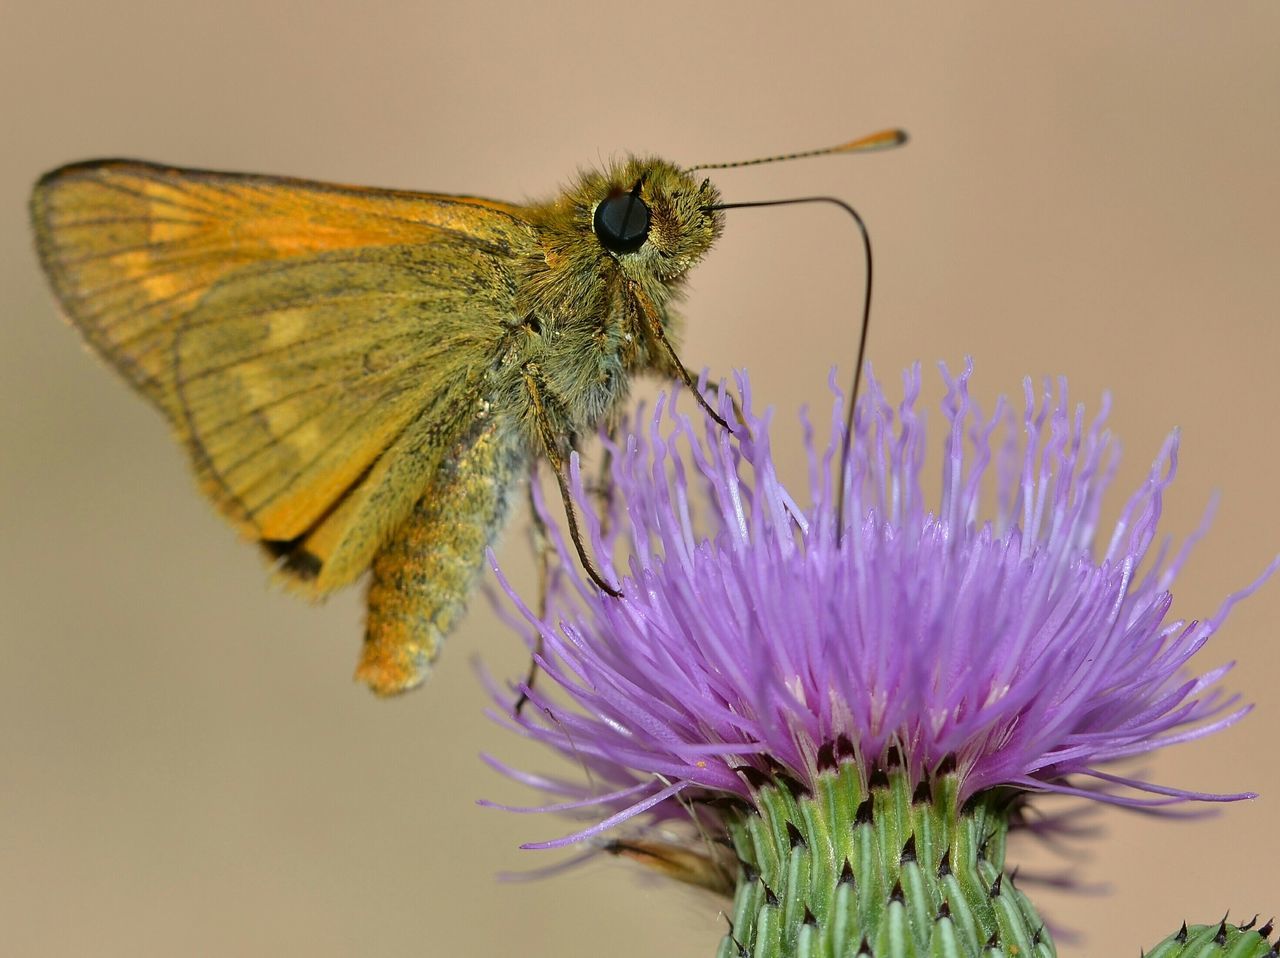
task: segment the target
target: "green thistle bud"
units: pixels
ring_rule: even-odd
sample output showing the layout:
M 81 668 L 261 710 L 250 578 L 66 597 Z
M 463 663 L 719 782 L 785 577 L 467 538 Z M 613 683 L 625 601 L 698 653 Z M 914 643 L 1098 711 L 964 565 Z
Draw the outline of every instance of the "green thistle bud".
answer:
M 1270 920 L 1258 929 L 1256 915 L 1253 920 L 1239 926 L 1227 924 L 1225 918 L 1216 925 L 1198 925 L 1189 927 L 1184 923 L 1178 932 L 1163 941 L 1150 952 L 1144 952 L 1145 958 L 1277 958 L 1280 954 L 1280 939 L 1273 945 L 1269 940 L 1275 926 Z

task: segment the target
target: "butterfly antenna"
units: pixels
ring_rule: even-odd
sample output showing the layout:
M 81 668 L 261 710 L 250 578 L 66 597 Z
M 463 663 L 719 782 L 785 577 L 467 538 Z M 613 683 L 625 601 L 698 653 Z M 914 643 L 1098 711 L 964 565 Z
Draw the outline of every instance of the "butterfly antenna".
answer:
M 686 172 L 717 169 L 727 169 L 761 165 L 798 159 L 829 155 L 880 151 L 899 147 L 907 142 L 908 136 L 903 129 L 888 129 L 834 146 L 811 150 L 739 161 L 699 164 L 687 168 Z

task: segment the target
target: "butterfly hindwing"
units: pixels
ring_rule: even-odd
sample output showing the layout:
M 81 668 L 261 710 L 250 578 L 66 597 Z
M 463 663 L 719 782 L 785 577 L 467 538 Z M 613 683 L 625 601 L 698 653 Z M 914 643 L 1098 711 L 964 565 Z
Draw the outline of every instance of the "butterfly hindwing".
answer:
M 245 268 L 218 282 L 182 322 L 174 342 L 175 391 L 196 466 L 206 491 L 226 514 L 250 525 L 265 543 L 296 543 L 312 561 L 307 577 L 319 593 L 347 583 L 367 567 L 378 544 L 406 515 L 451 446 L 483 410 L 486 377 L 514 323 L 514 290 L 503 258 L 444 237 L 433 244 L 338 251 Z

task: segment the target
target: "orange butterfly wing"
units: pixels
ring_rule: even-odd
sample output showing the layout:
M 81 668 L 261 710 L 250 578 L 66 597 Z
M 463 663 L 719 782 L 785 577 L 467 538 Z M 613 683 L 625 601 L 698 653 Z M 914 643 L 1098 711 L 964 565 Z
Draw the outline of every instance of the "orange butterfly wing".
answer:
M 438 434 L 474 396 L 473 351 L 494 348 L 505 318 L 503 262 L 528 245 L 531 233 L 518 207 L 487 200 L 331 185 L 284 178 L 178 169 L 131 161 L 107 161 L 66 166 L 42 178 L 32 197 L 32 215 L 40 258 L 66 312 L 92 345 L 167 415 L 192 455 L 205 490 L 228 519 L 280 555 L 304 546 L 306 562 L 336 560 L 313 591 L 328 592 L 362 572 L 382 540 L 407 513 L 449 437 Z
M 523 223 L 519 207 L 483 199 L 333 185 L 296 179 L 171 168 L 139 161 L 101 161 L 67 165 L 42 177 L 32 196 L 31 209 L 40 259 L 65 310 L 93 346 L 179 425 L 173 390 L 172 344 L 177 321 L 222 277 L 248 264 L 341 249 L 431 242 L 444 234 L 503 247 Z

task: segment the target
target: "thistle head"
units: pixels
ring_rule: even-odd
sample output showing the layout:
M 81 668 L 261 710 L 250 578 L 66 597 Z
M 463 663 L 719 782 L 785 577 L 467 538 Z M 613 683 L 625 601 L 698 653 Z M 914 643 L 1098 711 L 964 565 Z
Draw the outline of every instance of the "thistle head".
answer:
M 1178 437 L 1171 434 L 1111 528 L 1099 529 L 1100 512 L 1119 454 L 1106 425 L 1107 403 L 1091 418 L 1068 402 L 1066 382 L 1024 383 L 1021 398 L 984 414 L 969 393 L 971 366 L 956 376 L 943 367 L 942 430 L 930 439 L 919 407 L 920 369 L 908 370 L 896 405 L 870 376 L 845 459 L 838 390 L 821 437 L 804 422 L 808 488 L 798 495 L 780 481 L 769 412 L 757 413 L 746 375 L 737 378 L 743 426 L 731 437 L 700 414 L 684 415 L 671 394 L 635 418 L 625 441 L 611 448 L 611 494 L 602 527 L 574 462 L 573 481 L 597 558 L 624 596 L 605 596 L 584 580 L 554 524 L 551 537 L 561 556 L 544 615 L 535 612 L 504 582 L 517 624 L 544 674 L 533 687 L 497 690 L 498 718 L 567 757 L 590 781 L 537 778 L 499 767 L 555 797 L 545 808 L 590 816 L 589 827 L 536 848 L 581 841 L 636 815 L 676 819 L 726 798 L 750 808 L 764 784 L 791 783 L 803 793 L 829 768 L 853 764 L 865 784 L 889 772 L 915 786 L 953 775 L 958 802 L 998 789 L 1067 793 L 1136 808 L 1243 798 L 1120 775 L 1112 763 L 1222 730 L 1249 710 L 1219 685 L 1230 665 L 1196 675 L 1189 662 L 1262 579 L 1229 597 L 1207 619 L 1171 620 L 1171 587 L 1199 533 L 1176 550 L 1157 535 L 1164 497 L 1177 469 Z M 923 464 L 931 440 L 942 448 L 941 489 L 927 489 Z M 530 699 L 517 714 L 511 708 L 521 693 Z

